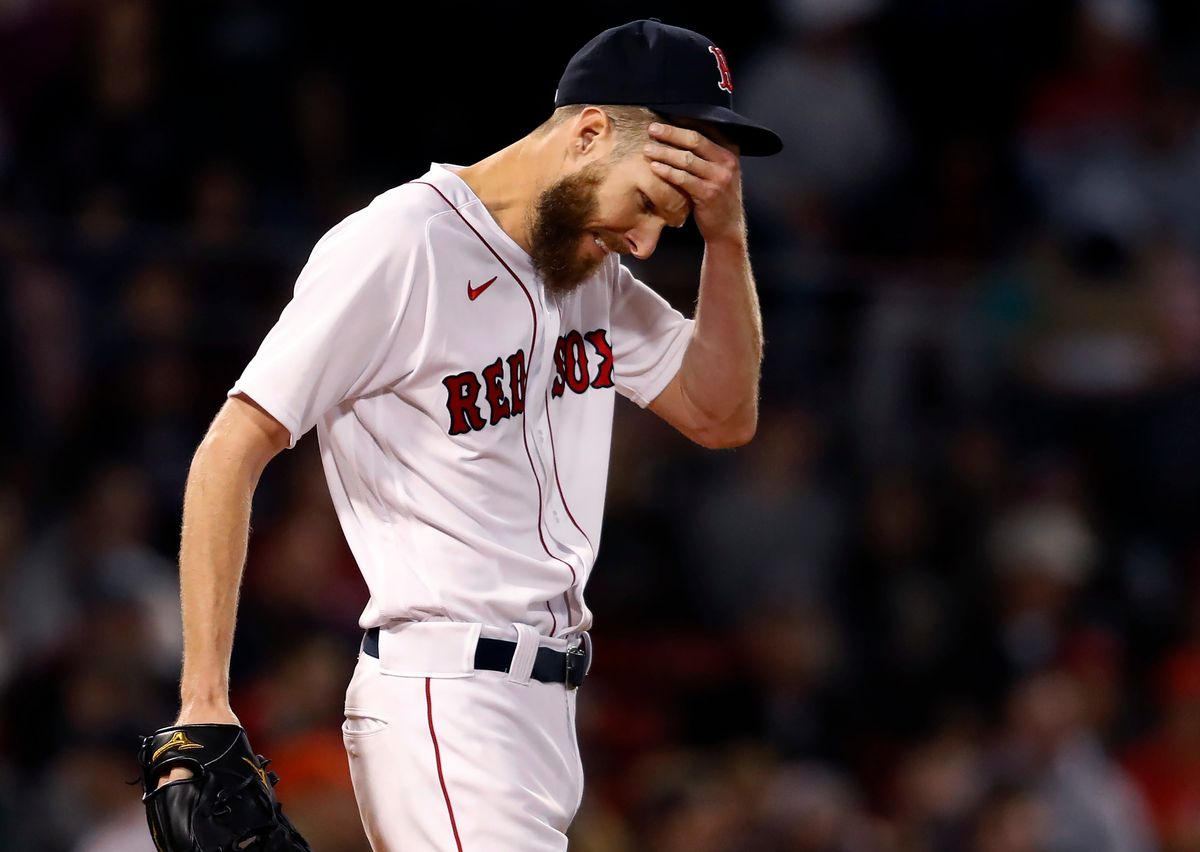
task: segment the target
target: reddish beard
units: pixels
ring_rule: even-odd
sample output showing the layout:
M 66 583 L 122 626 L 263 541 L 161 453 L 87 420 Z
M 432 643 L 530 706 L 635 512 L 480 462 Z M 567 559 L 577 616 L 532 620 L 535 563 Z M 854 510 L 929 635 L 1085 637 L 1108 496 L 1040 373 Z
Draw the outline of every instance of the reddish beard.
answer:
M 586 226 L 594 217 L 597 206 L 597 189 L 609 170 L 602 163 L 591 163 L 573 174 L 565 176 L 541 193 L 536 203 L 531 231 L 531 259 L 547 290 L 560 295 L 573 291 L 590 277 L 603 261 L 581 250 L 582 241 L 591 237 Z

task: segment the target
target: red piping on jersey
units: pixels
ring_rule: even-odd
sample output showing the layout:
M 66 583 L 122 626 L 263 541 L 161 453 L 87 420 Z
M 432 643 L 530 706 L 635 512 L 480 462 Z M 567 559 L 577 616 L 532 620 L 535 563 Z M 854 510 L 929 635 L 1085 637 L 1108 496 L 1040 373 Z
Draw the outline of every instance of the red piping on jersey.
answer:
M 425 185 L 434 190 L 459 217 L 520 286 L 526 297 L 530 307 L 533 321 L 533 329 L 530 347 L 530 364 L 536 352 L 537 328 L 537 312 L 531 294 L 521 279 L 452 202 L 433 184 L 423 181 L 411 181 L 408 183 Z M 567 567 L 572 575 L 572 588 L 577 581 L 577 575 L 572 565 L 549 550 L 543 531 L 543 500 L 541 483 L 536 470 L 529 447 L 526 425 L 526 419 L 523 415 L 521 419 L 522 436 L 528 460 L 538 492 L 538 512 L 537 527 L 541 544 L 547 555 Z M 557 620 L 547 600 L 546 605 L 552 619 L 552 636 L 557 634 Z M 571 614 L 568 600 L 568 620 Z
M 438 776 L 447 809 L 452 830 L 458 852 L 463 852 L 463 848 L 457 827 L 454 812 L 444 776 L 439 746 L 434 726 L 431 693 L 431 678 L 427 677 L 425 679 L 428 722 L 431 739 L 433 744 Z

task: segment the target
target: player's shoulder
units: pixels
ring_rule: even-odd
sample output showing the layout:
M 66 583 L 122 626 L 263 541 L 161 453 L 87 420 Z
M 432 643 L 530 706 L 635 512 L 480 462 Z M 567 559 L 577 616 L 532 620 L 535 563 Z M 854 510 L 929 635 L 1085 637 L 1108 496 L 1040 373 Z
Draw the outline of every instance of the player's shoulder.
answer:
M 427 223 L 432 217 L 446 209 L 444 204 L 439 208 L 430 201 L 426 192 L 419 191 L 419 187 L 412 183 L 405 183 L 387 190 L 374 197 L 366 206 L 350 214 L 340 223 L 367 229 L 382 229 L 397 236 L 422 234 Z
M 394 221 L 403 220 L 410 225 L 423 226 L 436 216 L 453 213 L 456 209 L 474 201 L 475 197 L 466 185 L 450 168 L 434 163 L 425 174 L 380 193 L 365 209 L 373 212 L 376 216 Z
M 390 188 L 375 196 L 368 204 L 348 214 L 327 230 L 318 242 L 317 248 L 328 251 L 343 248 L 352 252 L 360 250 L 364 245 L 373 244 L 393 254 L 419 249 L 425 243 L 428 222 L 437 215 L 450 209 L 434 192 L 414 181 Z
M 424 226 L 432 217 L 452 210 L 437 195 L 427 189 L 423 182 L 413 181 L 393 187 L 383 192 L 374 198 L 369 205 L 360 212 L 381 220 L 400 222 L 419 227 Z

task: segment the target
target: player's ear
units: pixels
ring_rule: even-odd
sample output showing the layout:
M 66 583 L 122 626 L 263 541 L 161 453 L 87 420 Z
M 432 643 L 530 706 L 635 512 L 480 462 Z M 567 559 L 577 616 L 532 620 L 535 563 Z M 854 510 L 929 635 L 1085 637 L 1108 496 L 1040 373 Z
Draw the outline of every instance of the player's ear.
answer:
M 594 106 L 586 106 L 577 116 L 573 126 L 572 147 L 574 154 L 585 157 L 593 155 L 611 141 L 611 137 L 614 130 L 611 120 L 604 110 Z

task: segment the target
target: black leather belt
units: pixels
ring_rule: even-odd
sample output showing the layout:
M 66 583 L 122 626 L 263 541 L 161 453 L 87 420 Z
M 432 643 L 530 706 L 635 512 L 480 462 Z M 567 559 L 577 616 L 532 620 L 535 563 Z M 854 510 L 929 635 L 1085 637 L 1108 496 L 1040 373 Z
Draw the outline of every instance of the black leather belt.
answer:
M 564 684 L 569 689 L 575 689 L 582 684 L 590 667 L 592 654 L 590 637 L 585 631 L 578 645 L 572 646 L 563 652 L 544 647 L 538 647 L 530 678 L 541 682 Z M 474 665 L 477 669 L 508 673 L 518 644 L 511 641 L 480 637 L 476 647 Z M 379 658 L 379 627 L 367 629 L 362 645 L 363 652 L 375 658 Z

